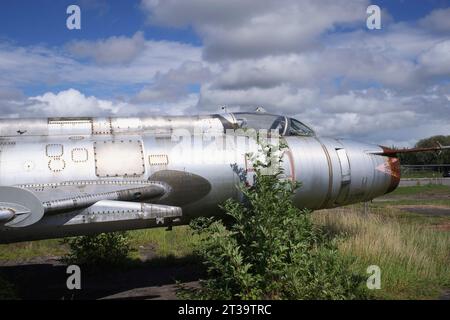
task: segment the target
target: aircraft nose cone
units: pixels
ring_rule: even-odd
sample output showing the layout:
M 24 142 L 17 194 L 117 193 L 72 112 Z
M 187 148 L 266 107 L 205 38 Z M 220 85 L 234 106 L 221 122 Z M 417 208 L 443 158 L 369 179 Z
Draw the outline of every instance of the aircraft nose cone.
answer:
M 379 147 L 383 150 L 382 156 L 386 159 L 384 165 L 385 168 L 384 172 L 390 175 L 390 183 L 386 192 L 389 193 L 395 190 L 399 184 L 401 175 L 400 165 L 400 161 L 397 156 L 397 150 L 384 146 L 380 145 Z
M 386 163 L 387 163 L 388 172 L 390 175 L 390 184 L 386 192 L 387 193 L 389 193 L 395 190 L 399 184 L 400 180 L 401 173 L 400 172 L 400 162 L 398 158 L 394 157 L 387 157 Z

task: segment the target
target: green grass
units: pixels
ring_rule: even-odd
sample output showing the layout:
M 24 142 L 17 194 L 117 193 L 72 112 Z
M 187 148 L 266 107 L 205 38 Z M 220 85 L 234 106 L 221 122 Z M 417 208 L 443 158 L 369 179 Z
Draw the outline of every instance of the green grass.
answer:
M 406 201 L 399 201 L 379 202 L 369 203 L 368 212 L 374 214 L 378 215 L 381 217 L 390 218 L 394 218 L 400 221 L 407 223 L 414 223 L 422 225 L 434 226 L 439 225 L 446 223 L 450 223 L 450 216 L 429 215 L 411 212 L 397 207 L 397 205 L 412 205 L 417 204 L 417 202 L 404 200 Z M 356 204 L 343 207 L 341 209 L 352 212 L 363 214 L 364 210 L 362 204 Z M 420 206 L 425 203 L 420 202 Z M 337 211 L 338 209 L 332 209 Z
M 331 210 L 324 210 L 314 213 L 314 218 L 316 222 L 340 237 L 338 243 L 340 252 L 346 256 L 355 259 L 353 266 L 355 271 L 365 272 L 366 268 L 371 265 L 377 265 L 381 268 L 382 276 L 382 289 L 373 291 L 375 297 L 382 299 L 430 299 L 438 297 L 443 289 L 450 287 L 450 274 L 449 270 L 450 260 L 450 232 L 439 232 L 428 227 L 415 223 L 410 223 L 376 214 L 363 215 L 360 211 L 347 208 Z
M 153 247 L 155 257 L 160 258 L 165 258 L 170 257 L 181 258 L 192 254 L 193 250 L 198 239 L 198 237 L 192 234 L 191 229 L 187 226 L 175 226 L 170 232 L 163 228 L 146 229 L 140 230 L 130 231 L 131 245 L 134 250 L 133 258 L 139 257 L 139 247 L 144 246 L 149 246 Z
M 444 197 L 450 194 L 450 187 L 439 185 L 426 185 L 424 186 L 401 187 L 377 201 L 369 204 L 369 215 L 363 215 L 363 203 L 340 208 L 315 212 L 313 216 L 317 222 L 336 233 L 341 235 L 339 241 L 339 250 L 348 257 L 355 258 L 353 268 L 363 273 L 370 264 L 380 265 L 382 272 L 382 289 L 374 291 L 375 296 L 380 299 L 433 299 L 439 297 L 443 289 L 450 287 L 450 231 L 439 231 L 436 227 L 450 224 L 450 216 L 438 216 L 407 212 L 397 207 L 404 205 L 432 205 L 450 207 L 450 200 Z
M 142 246 L 151 247 L 155 258 L 162 258 L 173 257 L 177 258 L 184 257 L 192 253 L 197 237 L 192 235 L 188 226 L 175 226 L 170 232 L 163 228 L 158 228 L 129 231 L 131 246 L 132 250 L 130 254 L 130 259 L 140 259 L 139 252 Z M 45 240 L 24 242 L 11 244 L 4 244 L 0 245 L 0 261 L 15 260 L 25 260 L 39 257 L 54 256 L 62 256 L 68 252 L 67 246 L 61 244 L 61 240 L 55 239 Z
M 398 187 L 395 191 L 373 201 L 372 205 L 380 207 L 399 205 L 431 205 L 446 206 L 450 207 L 450 186 L 427 184 L 429 185 L 418 186 Z
M 23 260 L 46 256 L 61 256 L 67 252 L 67 248 L 63 245 L 61 245 L 60 241 L 55 239 L 50 240 L 45 240 L 24 242 L 18 243 L 8 244 L 4 244 L 0 245 L 0 260 Z

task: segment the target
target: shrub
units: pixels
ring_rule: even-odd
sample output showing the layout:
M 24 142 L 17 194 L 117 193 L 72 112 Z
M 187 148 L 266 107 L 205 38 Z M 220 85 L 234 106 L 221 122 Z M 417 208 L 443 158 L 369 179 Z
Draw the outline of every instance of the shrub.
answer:
M 18 299 L 17 292 L 16 288 L 11 283 L 0 277 L 0 300 L 14 300 Z
M 104 266 L 106 265 L 117 266 L 123 263 L 126 259 L 130 250 L 129 237 L 128 232 L 113 232 L 111 233 L 103 233 L 95 235 L 84 236 L 69 238 L 62 241 L 69 246 L 70 252 L 62 259 L 68 263 L 91 266 Z
M 276 148 L 260 144 L 259 157 L 252 156 L 255 173 L 253 186 L 243 183 L 239 186 L 245 199 L 240 202 L 230 199 L 224 203 L 223 208 L 230 221 L 226 224 L 213 218 L 199 218 L 190 223 L 193 230 L 201 236 L 201 241 L 196 251 L 203 260 L 209 277 L 201 282 L 200 288 L 179 290 L 182 297 L 205 299 L 344 299 L 365 298 L 365 291 L 361 286 L 364 276 L 351 274 L 350 262 L 339 255 L 333 240 L 329 239 L 311 220 L 311 213 L 307 210 L 300 210 L 293 205 L 292 194 L 299 187 L 298 183 L 285 179 L 280 165 L 273 174 L 263 174 L 272 163 L 275 155 L 279 154 Z M 281 156 L 276 156 L 277 162 L 281 165 Z

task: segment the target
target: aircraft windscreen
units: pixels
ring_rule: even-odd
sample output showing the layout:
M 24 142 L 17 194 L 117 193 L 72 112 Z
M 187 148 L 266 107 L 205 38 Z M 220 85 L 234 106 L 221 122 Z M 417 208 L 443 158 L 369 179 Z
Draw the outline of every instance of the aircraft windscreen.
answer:
M 312 136 L 314 135 L 314 131 L 305 125 L 301 122 L 295 119 L 291 118 L 290 117 L 289 129 L 287 135 L 300 136 Z
M 281 136 L 285 131 L 286 127 L 286 117 L 282 116 L 267 114 L 243 113 L 233 113 L 240 128 L 247 129 L 251 128 L 257 130 L 265 129 L 268 130 L 277 130 Z
M 270 114 L 248 113 L 233 113 L 239 127 L 243 129 L 249 129 L 251 128 L 257 130 L 265 129 L 266 130 L 278 130 L 280 135 L 291 136 L 313 136 L 315 135 L 314 131 L 307 126 L 301 122 L 295 119 L 277 115 Z

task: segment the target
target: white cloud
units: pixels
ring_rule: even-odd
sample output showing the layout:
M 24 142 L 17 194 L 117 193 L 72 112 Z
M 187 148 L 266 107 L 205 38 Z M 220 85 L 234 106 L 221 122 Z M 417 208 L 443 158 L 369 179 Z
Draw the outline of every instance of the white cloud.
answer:
M 191 94 L 186 94 L 178 98 L 174 101 L 166 101 L 162 100 L 149 102 L 142 102 L 138 105 L 139 111 L 135 114 L 144 116 L 150 114 L 169 115 L 175 115 L 192 114 L 191 111 L 194 110 L 195 114 L 199 112 L 196 108 L 198 101 L 198 94 L 194 93 L 189 93 Z M 130 116 L 129 112 L 125 113 L 121 113 L 121 115 L 126 116 Z
M 367 0 L 346 1 L 342 0 L 328 0 L 322 1 L 306 0 L 302 1 L 288 0 L 281 3 L 277 0 L 251 0 L 247 1 L 233 0 L 222 1 L 196 0 L 169 0 L 163 1 L 143 0 L 142 5 L 149 15 L 149 19 L 151 23 L 169 26 L 179 26 L 192 25 L 202 36 L 205 46 L 204 55 L 207 60 L 227 60 L 246 57 L 260 57 L 265 55 L 292 52 L 309 48 L 317 44 L 317 40 L 324 32 L 332 30 L 337 26 L 344 24 L 361 23 L 363 26 L 366 16 Z
M 156 75 L 152 85 L 144 87 L 133 99 L 132 101 L 137 103 L 150 102 L 175 102 L 186 97 L 190 91 L 189 84 L 203 83 L 211 78 L 211 71 L 202 62 L 197 62 L 187 61 L 178 68 L 172 69 L 165 73 L 159 73 Z
M 122 36 L 116 37 L 114 36 L 104 40 L 92 41 L 74 41 L 67 45 L 67 50 L 75 56 L 79 58 L 93 58 L 97 63 L 102 64 L 129 63 L 137 57 L 145 48 L 145 40 L 142 32 L 137 32 L 130 38 Z
M 449 77 L 450 75 L 450 40 L 446 40 L 438 43 L 433 46 L 424 52 L 419 56 L 419 60 L 422 66 L 428 74 L 437 75 L 443 75 Z
M 197 94 L 187 94 L 176 101 L 172 102 L 167 102 L 135 103 L 124 101 L 109 99 L 99 98 L 95 96 L 88 96 L 73 88 L 57 92 L 47 92 L 41 95 L 29 97 L 24 96 L 20 90 L 0 87 L 0 100 L 2 117 L 14 118 L 21 117 L 52 117 L 57 116 L 61 117 L 80 116 L 143 116 L 151 114 L 182 114 L 190 108 L 194 108 L 198 100 Z
M 147 83 L 151 83 L 157 73 L 166 72 L 171 69 L 177 68 L 187 61 L 201 61 L 201 48 L 176 42 L 164 41 L 154 41 L 146 40 L 138 54 L 133 57 L 124 53 L 130 51 L 124 50 L 109 60 L 110 64 L 105 64 L 109 53 L 112 57 L 114 52 L 105 52 L 105 57 L 99 58 L 104 60 L 100 63 L 95 62 L 89 63 L 78 60 L 60 48 L 54 48 L 50 49 L 42 46 L 20 47 L 7 43 L 0 43 L 0 86 L 27 85 L 37 83 L 43 85 L 86 84 L 115 86 Z M 111 44 L 110 38 L 103 41 L 83 44 L 85 51 L 91 51 L 95 58 L 98 52 L 98 46 L 102 46 L 106 43 Z M 111 63 L 120 61 L 125 62 L 124 58 L 128 59 L 127 63 Z M 113 48 L 121 48 L 117 44 L 112 44 Z M 125 40 L 121 39 L 119 43 Z
M 64 72 L 73 68 L 77 65 L 75 61 L 47 48 L 38 46 L 20 47 L 4 42 L 0 42 L 0 85 L 6 85 L 10 86 L 20 83 L 28 83 L 36 81 L 43 83 L 57 83 L 61 78 L 65 76 Z
M 114 102 L 107 100 L 99 99 L 93 96 L 86 96 L 77 90 L 73 89 L 69 89 L 56 93 L 48 92 L 42 95 L 28 98 L 31 103 L 27 108 L 27 113 L 38 115 L 59 116 L 84 116 L 95 115 L 116 114 L 125 109 L 129 109 L 130 105 L 123 102 Z
M 438 35 L 425 35 L 421 30 L 410 27 L 393 25 L 386 33 L 380 34 L 362 31 L 357 31 L 340 34 L 327 35 L 322 46 L 311 50 L 275 55 L 269 55 L 259 58 L 238 59 L 221 64 L 223 68 L 212 83 L 211 87 L 231 90 L 255 87 L 268 88 L 285 84 L 290 84 L 302 87 L 328 89 L 350 90 L 356 88 L 379 86 L 405 91 L 420 92 L 440 78 L 447 70 L 446 65 L 450 56 L 445 45 L 445 37 Z M 434 54 L 430 60 L 425 58 Z
M 423 18 L 419 20 L 419 25 L 434 31 L 443 32 L 450 32 L 450 7 L 445 9 L 438 9 L 434 10 L 429 14 Z

